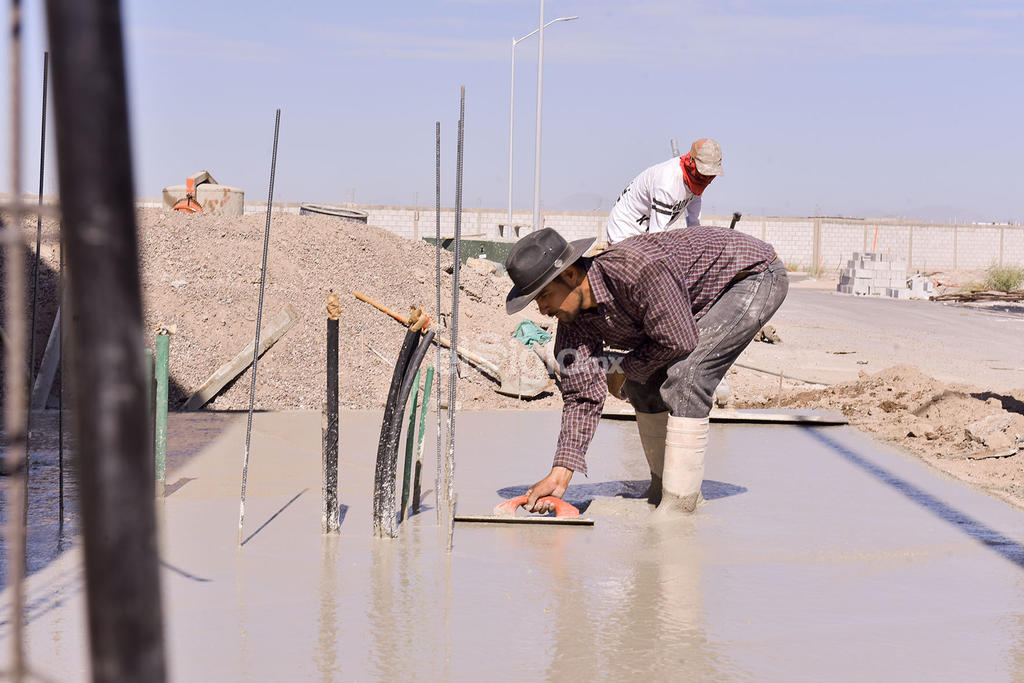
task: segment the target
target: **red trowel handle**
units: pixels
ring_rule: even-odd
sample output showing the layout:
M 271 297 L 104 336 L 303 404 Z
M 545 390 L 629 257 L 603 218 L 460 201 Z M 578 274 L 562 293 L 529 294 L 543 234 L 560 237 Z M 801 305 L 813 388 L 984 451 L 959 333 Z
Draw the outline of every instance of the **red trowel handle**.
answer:
M 553 503 L 556 517 L 567 518 L 575 518 L 579 517 L 579 510 L 571 504 L 559 498 L 551 496 L 546 496 L 537 500 Z M 513 516 L 518 508 L 526 504 L 528 500 L 528 495 L 524 495 L 507 500 L 495 507 L 494 512 L 496 515 Z

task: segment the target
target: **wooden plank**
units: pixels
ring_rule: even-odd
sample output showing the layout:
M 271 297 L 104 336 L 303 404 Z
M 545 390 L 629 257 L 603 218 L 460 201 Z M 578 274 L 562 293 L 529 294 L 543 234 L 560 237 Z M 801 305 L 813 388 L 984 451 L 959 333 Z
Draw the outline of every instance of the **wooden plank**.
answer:
M 58 308 L 45 349 L 43 357 L 33 385 L 31 396 L 31 409 L 36 410 L 45 409 L 47 401 L 50 395 L 59 363 L 61 346 L 60 332 L 61 310 Z
M 242 373 L 252 364 L 255 338 L 233 358 L 233 359 L 216 370 L 210 377 L 186 402 L 183 410 L 190 411 L 200 409 L 228 384 Z M 298 314 L 290 303 L 285 309 L 281 311 L 261 333 L 259 353 L 261 357 L 298 321 Z

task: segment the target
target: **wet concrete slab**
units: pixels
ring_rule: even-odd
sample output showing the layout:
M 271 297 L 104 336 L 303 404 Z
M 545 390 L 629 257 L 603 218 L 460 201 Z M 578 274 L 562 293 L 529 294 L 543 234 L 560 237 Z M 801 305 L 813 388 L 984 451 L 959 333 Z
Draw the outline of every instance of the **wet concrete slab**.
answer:
M 407 521 L 398 540 L 372 539 L 371 492 L 379 413 L 349 413 L 342 417 L 341 535 L 324 537 L 320 531 L 320 416 L 316 413 L 265 413 L 255 417 L 244 545 L 235 544 L 245 415 L 234 416 L 167 475 L 173 489 L 161 503 L 163 579 L 169 663 L 173 680 L 434 680 L 593 679 L 709 680 L 1018 679 L 1024 671 L 1024 513 L 885 447 L 848 427 L 714 425 L 703 493 L 708 500 L 696 516 L 672 524 L 650 525 L 644 499 L 647 471 L 633 423 L 602 422 L 590 456 L 591 477 L 575 479 L 566 497 L 597 521 L 594 527 L 457 525 L 453 553 L 446 555 L 434 512 L 432 434 L 426 438 L 424 511 Z M 459 513 L 483 514 L 546 474 L 558 426 L 558 412 L 467 412 L 459 415 L 456 487 Z M 88 675 L 80 553 L 72 547 L 29 578 L 29 658 L 36 670 L 54 680 L 84 680 Z M 0 667 L 5 667 L 10 631 L 6 592 L 4 621 L 0 628 Z

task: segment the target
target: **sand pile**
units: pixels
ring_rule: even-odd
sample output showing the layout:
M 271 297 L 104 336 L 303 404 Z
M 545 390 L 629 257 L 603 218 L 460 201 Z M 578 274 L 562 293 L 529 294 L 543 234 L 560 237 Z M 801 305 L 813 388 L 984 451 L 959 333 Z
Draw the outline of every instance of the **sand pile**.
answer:
M 1024 389 L 1003 395 L 960 384 L 945 384 L 925 375 L 914 366 L 899 365 L 871 375 L 863 373 L 860 379 L 816 390 L 784 393 L 779 402 L 782 408 L 821 408 L 840 412 L 855 425 L 876 433 L 922 455 L 953 459 L 992 456 L 1015 450 L 1018 443 L 1024 447 Z M 759 408 L 768 399 L 751 402 Z

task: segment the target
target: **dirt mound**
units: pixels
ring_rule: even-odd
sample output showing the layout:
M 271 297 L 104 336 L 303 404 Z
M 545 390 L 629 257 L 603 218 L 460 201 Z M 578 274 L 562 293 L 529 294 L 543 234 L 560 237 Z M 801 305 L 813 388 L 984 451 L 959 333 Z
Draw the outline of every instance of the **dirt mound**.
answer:
M 411 305 L 423 305 L 441 324 L 441 334 L 449 338 L 452 256 L 442 251 L 441 315 L 435 315 L 435 249 L 426 243 L 405 239 L 380 229 L 325 217 L 278 214 L 272 222 L 264 311 L 266 321 L 289 303 L 299 312 L 300 322 L 260 361 L 255 401 L 259 407 L 278 409 L 319 407 L 325 387 L 325 300 L 330 291 L 341 294 L 342 315 L 340 327 L 341 405 L 346 408 L 382 407 L 404 332 L 400 323 L 350 295 L 355 289 L 399 313 L 407 313 Z M 219 366 L 249 342 L 254 334 L 265 221 L 263 214 L 232 218 L 175 214 L 158 210 L 143 210 L 139 219 L 147 330 L 161 323 L 179 325 L 172 343 L 171 372 L 182 389 L 181 398 L 196 388 Z M 508 281 L 467 267 L 460 270 L 460 345 L 505 366 L 517 357 L 525 377 L 545 377 L 543 366 L 529 353 L 518 354 L 510 334 L 523 316 L 507 316 L 502 308 Z M 513 407 L 519 402 L 493 393 L 494 383 L 462 363 L 459 400 L 468 407 Z M 247 372 L 214 401 L 212 407 L 234 409 L 247 407 L 249 384 Z M 442 373 L 447 373 L 447 351 L 442 353 Z M 425 365 L 436 357 L 431 351 Z
M 343 312 L 340 325 L 341 407 L 348 408 L 382 407 L 404 333 L 400 323 L 350 295 L 356 289 L 400 314 L 407 313 L 411 305 L 423 305 L 435 320 L 440 318 L 441 334 L 449 338 L 452 256 L 442 250 L 442 315 L 435 315 L 435 248 L 425 243 L 402 238 L 384 230 L 324 216 L 301 216 L 281 213 L 273 215 L 263 314 L 263 328 L 289 303 L 298 311 L 299 321 L 259 361 L 255 404 L 258 409 L 319 408 L 325 391 L 325 302 L 330 291 L 340 293 Z M 140 209 L 137 216 L 143 294 L 145 343 L 151 346 L 157 325 L 177 326 L 170 346 L 171 409 L 183 403 L 218 367 L 231 359 L 252 340 L 255 329 L 266 214 L 231 217 L 183 214 L 157 209 Z M 507 277 L 468 266 L 460 270 L 460 344 L 519 377 L 546 378 L 546 371 L 535 355 L 510 337 L 513 330 L 529 314 L 507 316 L 503 301 L 511 284 Z M 459 401 L 466 408 L 557 407 L 561 400 L 551 395 L 526 403 L 494 393 L 497 384 L 462 362 L 460 366 Z M 56 308 L 57 225 L 49 220 L 44 228 L 42 287 L 36 357 L 38 365 Z M 248 370 L 208 405 L 218 409 L 247 409 L 251 377 Z M 24 228 L 26 244 L 35 242 L 34 220 Z M 442 353 L 442 372 L 446 377 L 448 351 Z M 537 324 L 549 325 L 534 311 Z M 423 367 L 434 362 L 431 350 Z
M 1024 389 L 1001 396 L 966 385 L 941 383 L 912 366 L 898 365 L 874 374 L 863 373 L 858 380 L 834 385 L 823 389 L 791 393 L 781 397 L 780 406 L 788 408 L 821 408 L 840 412 L 856 425 L 876 433 L 920 454 L 948 458 L 982 457 L 1012 450 L 1024 435 Z

